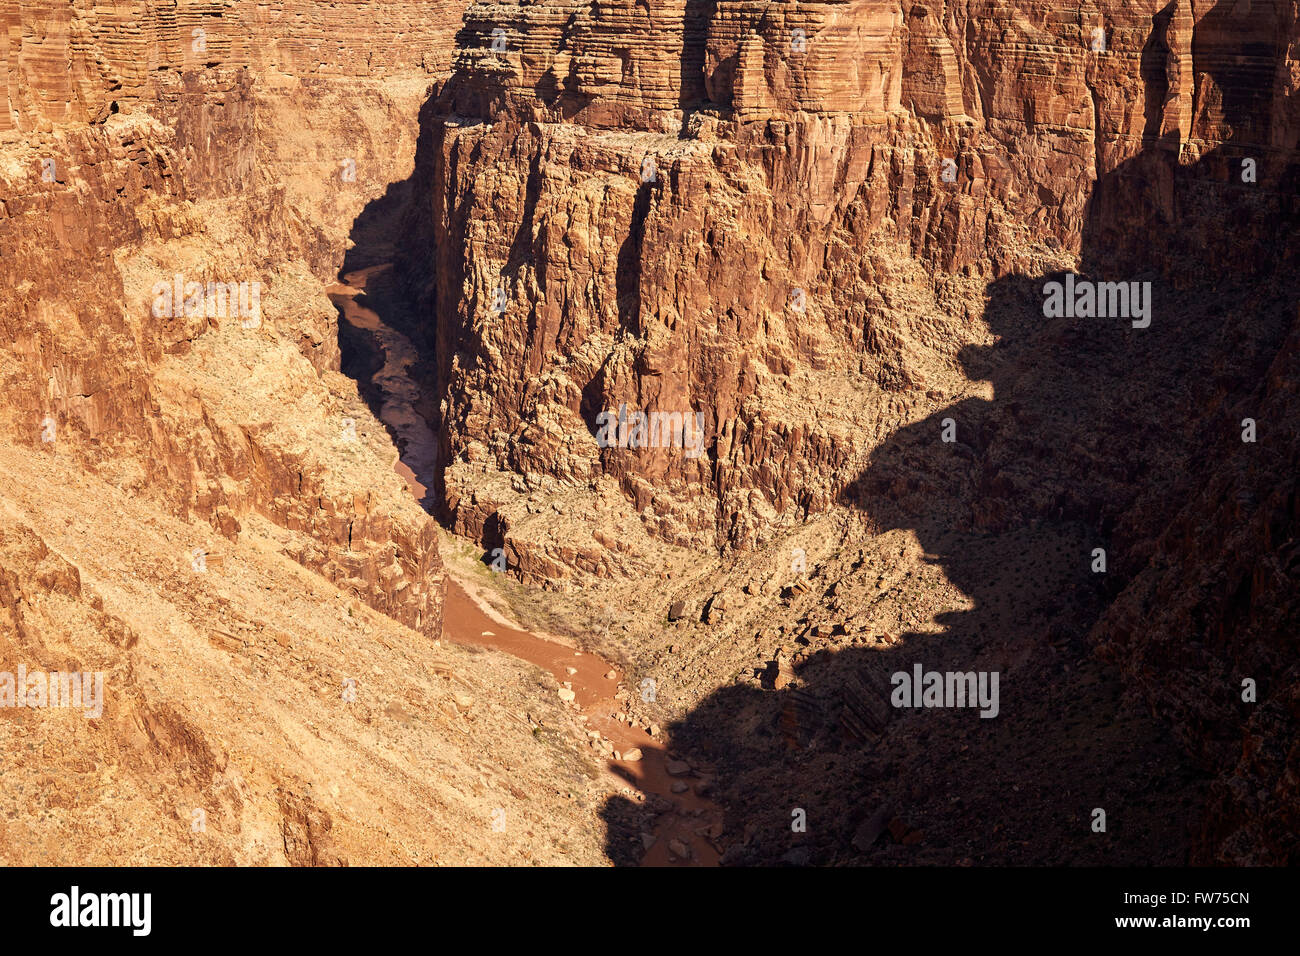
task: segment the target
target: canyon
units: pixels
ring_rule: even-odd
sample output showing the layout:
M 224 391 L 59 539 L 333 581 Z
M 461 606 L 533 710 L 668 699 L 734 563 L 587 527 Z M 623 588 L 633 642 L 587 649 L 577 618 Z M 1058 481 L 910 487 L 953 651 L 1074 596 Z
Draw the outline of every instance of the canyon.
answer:
M 1300 856 L 1300 495 L 1300 261 L 1300 1 L 1286 0 L 1094 0 L 1065 10 L 1034 0 L 408 2 L 0 1 L 0 670 L 104 672 L 103 716 L 1 707 L 0 861 L 123 864 L 716 864 L 737 865 L 1294 864 Z M 895 709 L 889 674 L 991 673 L 1000 697 L 993 720 L 969 708 Z M 618 408 L 703 422 L 702 445 L 600 440 Z M 1051 290 L 1079 281 L 1143 289 L 1134 321 L 1050 307 Z M 232 305 L 157 309 L 157 286 L 180 276 L 212 289 L 257 282 L 258 322 Z

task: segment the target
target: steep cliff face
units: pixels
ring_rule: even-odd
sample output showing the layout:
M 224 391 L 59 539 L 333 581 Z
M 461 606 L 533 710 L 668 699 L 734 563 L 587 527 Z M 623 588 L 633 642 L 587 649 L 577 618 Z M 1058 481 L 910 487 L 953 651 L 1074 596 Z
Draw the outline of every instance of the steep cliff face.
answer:
M 322 288 L 339 270 L 360 212 L 412 169 L 419 107 L 432 77 L 448 67 L 458 3 L 0 2 L 0 468 L 5 474 L 0 500 L 0 670 L 102 672 L 105 684 L 98 717 L 4 700 L 0 724 L 7 754 L 2 851 L 6 863 L 284 863 L 601 860 L 596 836 L 540 840 L 547 850 L 529 850 L 530 834 L 554 831 L 568 801 L 553 793 L 521 803 L 520 789 L 584 764 L 562 744 L 552 753 L 517 714 L 537 695 L 529 668 L 441 646 L 444 575 L 434 526 L 392 469 L 398 452 L 340 367 L 336 311 Z M 518 830 L 488 842 L 491 807 L 506 807 Z M 539 703 L 535 718 L 563 722 L 562 708 Z
M 718 3 L 471 4 L 447 80 L 427 116 L 428 146 L 416 178 L 426 194 L 413 216 L 428 241 L 408 250 L 407 271 L 433 316 L 446 510 L 455 528 L 503 551 L 523 579 L 560 587 L 595 576 L 633 580 L 699 559 L 777 548 L 806 520 L 845 508 L 865 510 L 874 529 L 933 526 L 999 536 L 1042 523 L 1081 522 L 1109 553 L 1108 610 L 1092 633 L 1221 783 L 1215 806 L 1234 809 L 1206 830 L 1201 859 L 1293 859 L 1294 837 L 1294 676 L 1284 667 L 1294 626 L 1294 441 L 1286 398 L 1300 380 L 1293 347 L 1300 12 L 1295 2 L 1101 2 L 1072 7 L 979 0 L 773 4 Z M 650 437 L 647 448 L 602 444 L 602 411 L 702 414 L 704 453 Z M 1149 314 L 1048 313 L 1045 287 L 1069 274 L 1148 289 Z M 1269 672 L 1271 705 L 1236 707 L 1241 677 Z M 1259 444 L 1240 440 L 1245 417 L 1273 423 Z M 1231 776 L 1224 766 L 1246 731 L 1246 755 Z M 952 580 L 973 572 L 949 554 Z
M 1129 174 L 1136 157 L 1171 153 L 1185 166 L 1211 153 L 1226 177 L 1229 154 L 1256 158 L 1260 194 L 1284 187 L 1297 136 L 1288 43 L 1295 43 L 1292 5 L 1266 3 L 1245 22 L 1234 21 L 1220 4 L 1118 4 L 1066 12 L 1029 4 L 905 4 L 873 2 L 779 7 L 723 3 L 649 10 L 643 5 L 471 5 L 432 132 L 430 200 L 439 235 L 428 300 L 438 317 L 450 508 L 464 530 L 478 534 L 498 503 L 472 491 L 503 469 L 570 487 L 612 477 L 655 537 L 685 545 L 749 548 L 770 540 L 773 527 L 826 507 L 884 436 L 971 388 L 955 361 L 959 348 L 988 342 L 980 322 L 988 284 L 1007 274 L 1040 275 L 1098 256 L 1084 249 L 1085 229 L 1140 249 L 1164 212 L 1159 187 L 1142 193 L 1138 209 L 1089 206 L 1096 182 Z M 635 409 L 704 412 L 711 453 L 698 457 L 597 449 L 595 414 L 624 403 Z M 1224 242 L 1222 235 L 1190 237 L 1181 228 L 1178 244 Z
M 451 9 L 395 4 L 349 4 L 320 8 L 248 4 L 113 5 L 9 3 L 3 11 L 6 47 L 3 190 L 5 361 L 5 430 L 13 439 L 124 478 L 178 510 L 208 518 L 218 533 L 234 539 L 243 517 L 255 510 L 303 538 L 294 550 L 305 564 L 354 589 L 375 607 L 429 633 L 438 634 L 437 557 L 429 524 L 389 481 L 374 491 L 347 474 L 350 457 L 370 455 L 341 422 L 360 413 L 341 407 L 334 311 L 318 286 L 339 267 L 352 220 L 410 165 L 414 147 L 413 115 L 450 32 Z M 306 449 L 333 448 L 330 462 Z

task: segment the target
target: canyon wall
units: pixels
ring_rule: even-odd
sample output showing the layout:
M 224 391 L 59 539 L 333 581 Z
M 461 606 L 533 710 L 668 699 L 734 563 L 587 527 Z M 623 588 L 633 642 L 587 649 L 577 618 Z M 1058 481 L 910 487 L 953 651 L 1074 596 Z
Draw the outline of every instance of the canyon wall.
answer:
M 10 862 L 63 861 L 79 838 L 97 860 L 321 863 L 601 859 L 565 779 L 582 777 L 573 748 L 535 749 L 562 717 L 542 708 L 530 675 L 491 656 L 440 648 L 443 572 L 432 525 L 394 473 L 394 444 L 340 368 L 336 313 L 320 288 L 345 262 L 396 253 L 421 318 L 408 332 L 427 357 L 442 459 L 437 496 L 453 529 L 502 551 L 513 573 L 532 584 L 571 591 L 618 579 L 642 587 L 691 566 L 765 553 L 788 566 L 787 541 L 826 515 L 865 540 L 835 543 L 822 610 L 857 602 L 856 578 L 905 582 L 907 560 L 932 565 L 1020 650 L 1080 633 L 1174 735 L 1210 788 L 1189 854 L 1195 862 L 1294 863 L 1297 843 L 1297 410 L 1300 319 L 1295 296 L 1300 5 L 1294 0 L 1104 0 L 1064 10 L 1031 0 L 508 3 L 0 2 L 0 506 L 0 596 L 5 660 L 107 672 L 107 735 L 54 711 L 1 725 L 23 762 L 0 821 Z M 1048 315 L 1043 290 L 1066 275 L 1146 286 L 1147 318 Z M 659 432 L 648 447 L 601 444 L 601 414 L 621 409 L 702 418 L 701 444 Z M 1023 545 L 1029 570 L 1048 566 L 1028 611 L 992 617 L 994 566 Z M 777 653 L 781 719 L 799 735 L 814 695 Z M 527 822 L 498 845 L 480 840 L 486 809 L 508 804 Z M 1108 555 L 1105 577 L 1076 578 L 1059 541 Z M 844 627 L 800 621 L 801 665 Z M 728 813 L 745 844 L 757 824 L 736 777 Z M 397 206 L 401 230 L 361 250 L 371 219 Z M 154 843 L 121 851 L 113 836 L 146 820 L 159 826 Z M 842 787 L 829 819 L 857 828 L 857 790 Z M 827 828 L 816 837 L 843 861 L 861 834 Z M 769 618 L 793 612 L 748 582 L 742 593 Z M 361 677 L 361 704 L 339 717 L 339 685 Z M 945 618 L 957 662 L 972 618 Z M 195 851 L 193 808 L 218 822 Z M 696 698 L 724 678 L 698 663 Z M 713 594 L 698 625 L 728 616 Z M 756 843 L 732 859 L 768 860 Z
M 440 646 L 444 573 L 434 525 L 393 470 L 398 450 L 340 366 L 336 310 L 324 293 L 348 254 L 355 219 L 412 171 L 419 109 L 432 78 L 448 68 L 458 3 L 52 2 L 2 0 L 0 13 L 0 511 L 0 671 L 97 672 L 104 678 L 99 715 L 0 697 L 0 733 L 8 759 L 0 802 L 0 854 L 7 864 L 267 864 L 602 861 L 598 833 L 563 833 L 569 799 L 540 784 L 584 763 L 560 738 L 555 751 L 520 714 L 525 708 L 550 727 L 567 719 L 553 692 L 539 702 L 533 669 L 500 657 Z M 514 831 L 486 841 L 494 806 L 510 813 Z
M 562 2 L 470 4 L 447 79 L 426 111 L 405 272 L 434 323 L 426 342 L 436 361 L 447 520 L 504 555 L 523 580 L 563 589 L 597 577 L 657 579 L 665 567 L 772 547 L 810 518 L 844 507 L 865 512 L 876 529 L 935 527 L 995 536 L 1049 522 L 1081 522 L 1109 552 L 1105 612 L 1090 640 L 1120 667 L 1216 782 L 1197 858 L 1242 862 L 1295 860 L 1295 528 L 1296 257 L 1300 7 L 1292 0 L 1106 0 L 1065 9 L 1027 0 L 778 4 L 601 2 L 593 6 Z M 599 414 L 621 409 L 703 415 L 706 448 L 602 446 Z M 1066 274 L 1149 289 L 1150 316 L 1048 316 L 1043 293 Z M 1268 679 L 1268 705 L 1240 703 L 1244 678 Z M 1248 417 L 1268 436 L 1243 441 Z
M 222 537 L 234 538 L 245 515 L 257 511 L 301 539 L 291 546 L 301 562 L 360 594 L 372 606 L 430 634 L 439 634 L 438 563 L 432 527 L 393 480 L 374 490 L 347 473 L 352 459 L 374 451 L 344 444 L 351 435 L 337 399 L 339 359 L 334 310 L 318 288 L 341 264 L 352 224 L 364 206 L 409 171 L 414 149 L 413 118 L 434 70 L 445 68 L 457 10 L 429 4 L 58 4 L 8 2 L 0 10 L 5 60 L 0 140 L 5 143 L 0 238 L 3 243 L 4 429 L 14 440 L 77 459 L 143 492 L 160 494 L 174 511 L 202 515 Z M 307 449 L 334 448 L 328 461 Z M 204 285 L 198 301 L 187 286 Z
M 429 135 L 428 185 L 438 240 L 426 254 L 426 304 L 438 317 L 439 392 L 446 395 L 447 504 L 460 529 L 481 536 L 487 524 L 526 522 L 495 475 L 512 471 L 553 495 L 611 478 L 655 538 L 690 547 L 752 548 L 772 539 L 772 530 L 826 508 L 884 436 L 972 389 L 955 360 L 960 347 L 989 342 L 981 321 L 988 285 L 1006 274 L 1038 275 L 1079 265 L 1086 231 L 1117 215 L 1127 241 L 1141 246 L 1149 226 L 1089 203 L 1096 183 L 1127 172 L 1144 151 L 1192 164 L 1208 153 L 1226 170 L 1225 141 L 1259 161 L 1257 192 L 1275 193 L 1293 162 L 1297 121 L 1287 42 L 1295 43 L 1292 6 L 1267 3 L 1238 23 L 1215 4 L 1114 4 L 1060 12 L 1035 4 L 862 2 L 803 6 L 726 4 L 648 9 L 643 5 L 471 5 Z M 707 457 L 597 448 L 595 415 L 624 403 L 632 410 L 702 411 L 710 446 Z M 513 535 L 523 571 L 592 565 L 571 547 L 531 554 L 523 531 Z

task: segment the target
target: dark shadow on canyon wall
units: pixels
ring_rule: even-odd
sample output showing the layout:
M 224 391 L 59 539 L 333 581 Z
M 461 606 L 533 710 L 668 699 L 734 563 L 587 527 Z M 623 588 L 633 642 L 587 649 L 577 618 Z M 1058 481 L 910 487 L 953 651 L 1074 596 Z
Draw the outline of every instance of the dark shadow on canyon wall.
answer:
M 679 80 L 678 104 L 683 113 L 684 120 L 694 108 L 708 101 L 705 80 L 708 30 L 716 11 L 716 0 L 686 0 L 683 12 L 682 38 L 683 42 Z
M 357 303 L 374 311 L 382 323 L 406 336 L 415 347 L 420 359 L 409 371 L 417 383 L 428 384 L 416 409 L 437 435 L 440 427 L 439 403 L 435 388 L 438 347 L 434 310 L 436 286 L 433 280 L 434 222 L 432 169 L 443 126 L 438 117 L 440 106 L 437 93 L 431 93 L 419 112 L 414 171 L 409 178 L 388 184 L 381 196 L 368 202 L 354 221 L 349 234 L 350 244 L 337 275 L 340 282 L 356 271 L 390 265 L 372 272 L 366 283 L 366 292 L 356 297 Z M 383 396 L 371 378 L 383 364 L 383 352 L 373 333 L 354 328 L 344 320 L 340 307 L 338 323 L 341 371 L 357 382 L 358 391 L 375 418 L 382 421 Z M 441 494 L 441 456 L 434 483 L 422 505 L 435 513 Z M 415 461 L 392 426 L 385 426 L 405 463 L 415 471 Z
M 1160 532 L 1216 472 L 1250 451 L 1240 432 L 1296 316 L 1297 169 L 1273 170 L 1280 153 L 1227 146 L 1180 166 L 1176 134 L 1144 140 L 1142 151 L 1095 183 L 1083 229 L 1080 276 L 1097 281 L 1150 282 L 1154 299 L 1149 328 L 1134 328 L 1128 318 L 1044 318 L 1044 285 L 1059 275 L 1006 276 L 989 283 L 985 318 L 997 344 L 964 350 L 960 360 L 969 379 L 992 381 L 994 400 L 964 399 L 894 433 L 841 497 L 882 529 L 909 529 L 973 606 L 939 616 L 930 632 L 904 631 L 890 647 L 877 649 L 791 632 L 785 646 L 799 653 L 795 683 L 779 691 L 739 685 L 719 689 L 669 731 L 679 754 L 709 768 L 707 790 L 727 811 L 724 864 L 1171 864 L 1214 861 L 1203 813 L 1212 778 L 1233 766 L 1246 717 L 1237 683 L 1186 689 L 1188 694 L 1221 694 L 1196 746 L 1179 740 L 1121 680 L 1119 667 L 1093 652 L 1112 635 L 1089 633 L 1107 606 L 1148 563 Z M 1247 47 L 1274 66 L 1283 52 L 1250 42 L 1221 4 L 1209 16 L 1222 32 L 1197 41 L 1195 53 L 1222 91 L 1233 142 L 1269 143 L 1255 86 L 1267 68 L 1236 55 Z M 983 720 L 974 709 L 896 709 L 888 705 L 891 673 L 925 671 L 1000 671 L 1000 714 Z M 611 859 L 627 859 L 629 844 L 653 826 L 647 810 L 617 797 L 605 807 Z M 1164 84 L 1163 11 L 1142 56 L 1148 84 Z M 1159 130 L 1164 88 L 1148 97 L 1148 129 Z M 814 573 L 807 583 L 829 598 L 838 583 Z M 1257 159 L 1260 183 L 1242 182 L 1242 159 Z M 878 571 L 860 560 L 855 574 L 866 589 Z M 1092 573 L 1094 548 L 1106 549 L 1107 573 Z M 1094 808 L 1106 811 L 1106 832 L 1092 831 Z M 807 831 L 791 828 L 802 809 Z M 951 423 L 956 442 L 940 440 Z

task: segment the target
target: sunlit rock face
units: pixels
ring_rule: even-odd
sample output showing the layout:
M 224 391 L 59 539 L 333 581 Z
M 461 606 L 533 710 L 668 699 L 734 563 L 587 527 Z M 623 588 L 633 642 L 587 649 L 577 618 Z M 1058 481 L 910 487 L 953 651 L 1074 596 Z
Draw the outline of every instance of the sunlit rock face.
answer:
M 352 223 L 365 204 L 410 172 L 417 130 L 416 113 L 434 73 L 448 66 L 459 6 L 421 3 L 268 4 L 183 2 L 177 5 L 8 3 L 0 7 L 4 70 L 0 101 L 4 313 L 7 325 L 5 425 L 13 439 L 31 443 L 47 417 L 57 422 L 61 450 L 97 467 L 128 473 L 175 508 L 204 516 L 226 537 L 252 512 L 312 541 L 294 549 L 305 564 L 357 587 L 367 601 L 411 625 L 438 631 L 437 557 L 430 527 L 416 509 L 405 519 L 365 488 L 350 488 L 302 448 L 291 413 L 264 403 L 286 384 L 318 403 L 306 423 L 337 435 L 319 377 L 339 369 L 333 309 L 319 292 L 319 281 L 338 270 Z M 202 375 L 190 368 L 209 331 L 232 338 L 216 355 L 233 363 L 257 363 L 262 345 L 282 353 L 282 379 L 233 397 L 216 366 Z M 226 288 L 244 289 L 244 311 L 224 301 Z
M 1128 246 L 1169 274 L 1199 270 L 1196 253 L 1177 258 L 1181 242 L 1149 242 L 1152 232 L 1206 230 L 1195 243 L 1219 242 L 1202 220 L 1173 223 L 1172 172 L 1203 162 L 1224 174 L 1243 149 L 1259 152 L 1258 194 L 1274 196 L 1293 156 L 1295 106 L 1286 50 L 1295 20 L 1289 4 L 1265 4 L 1241 27 L 1214 4 L 1102 4 L 1069 13 L 1046 4 L 857 2 L 798 5 L 720 2 L 705 4 L 473 4 L 468 8 L 433 132 L 426 214 L 438 232 L 425 251 L 428 307 L 437 314 L 453 513 L 460 508 L 459 462 L 579 484 L 609 476 L 642 513 L 649 533 L 682 544 L 751 548 L 784 522 L 826 508 L 892 427 L 936 408 L 925 392 L 963 389 L 955 352 L 986 334 L 979 321 L 990 282 L 1011 273 L 1037 274 Z M 714 443 L 708 456 L 609 453 L 592 441 L 598 410 L 628 407 L 704 411 Z M 492 505 L 466 506 L 464 528 L 477 534 Z M 1121 196 L 1130 179 L 1141 195 Z
M 504 657 L 442 645 L 444 574 L 434 524 L 393 469 L 399 450 L 341 368 L 336 310 L 325 293 L 357 239 L 357 218 L 411 172 L 428 85 L 448 68 L 462 5 L 436 2 L 5 2 L 0 3 L 0 645 L 4 750 L 25 755 L 5 768 L 0 848 L 4 864 L 301 865 L 603 861 L 598 827 L 542 784 L 583 763 L 568 737 L 541 748 L 520 712 L 557 725 L 573 721 L 553 692 L 539 700 L 532 668 Z M 31 680 L 69 672 L 100 677 L 103 694 L 71 713 L 50 699 L 15 709 L 14 668 Z M 480 839 L 493 808 L 509 813 L 520 834 Z M 487 795 L 486 773 L 516 789 Z

